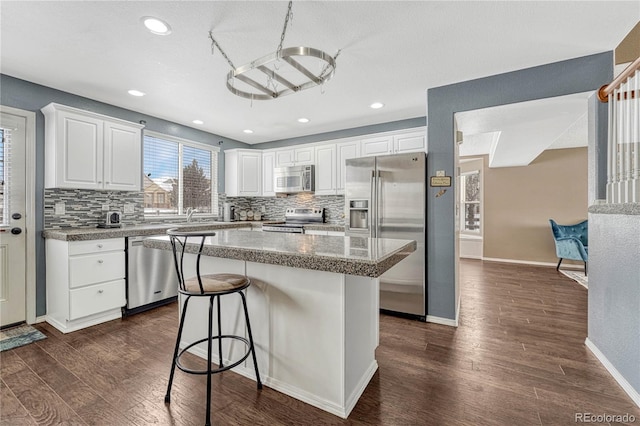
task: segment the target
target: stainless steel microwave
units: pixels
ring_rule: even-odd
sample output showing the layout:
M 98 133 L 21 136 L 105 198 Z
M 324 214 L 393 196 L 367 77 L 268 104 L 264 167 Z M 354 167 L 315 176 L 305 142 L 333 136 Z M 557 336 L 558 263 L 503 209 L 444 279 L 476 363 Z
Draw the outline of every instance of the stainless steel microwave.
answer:
M 303 166 L 296 166 L 275 168 L 274 173 L 274 185 L 276 193 L 289 193 L 312 192 L 314 191 L 314 182 L 315 178 L 314 171 L 314 165 L 305 165 Z

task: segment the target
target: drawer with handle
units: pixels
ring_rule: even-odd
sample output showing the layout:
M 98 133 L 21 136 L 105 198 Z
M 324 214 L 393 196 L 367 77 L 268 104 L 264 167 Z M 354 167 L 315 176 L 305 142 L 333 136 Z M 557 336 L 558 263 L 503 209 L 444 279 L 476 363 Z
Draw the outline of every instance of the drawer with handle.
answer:
M 117 251 L 113 252 L 99 253 L 94 254 L 73 256 L 69 258 L 69 288 L 75 288 L 96 283 L 110 281 L 125 278 L 125 255 L 124 251 Z
M 76 289 L 70 291 L 69 319 L 72 320 L 118 308 L 126 305 L 125 286 L 125 279 L 98 284 Z
M 86 254 L 90 253 L 120 250 L 124 250 L 124 238 L 112 238 L 110 239 L 106 239 L 82 241 L 74 241 L 69 243 L 69 255 Z

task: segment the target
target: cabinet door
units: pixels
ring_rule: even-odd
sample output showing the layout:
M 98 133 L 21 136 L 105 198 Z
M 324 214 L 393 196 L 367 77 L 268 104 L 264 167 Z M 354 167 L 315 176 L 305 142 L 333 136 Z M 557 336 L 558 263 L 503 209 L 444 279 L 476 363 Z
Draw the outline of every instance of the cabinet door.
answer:
M 141 177 L 142 173 L 141 158 L 142 145 L 141 140 L 141 129 L 115 123 L 105 122 L 104 129 L 105 133 L 104 148 L 104 189 L 117 190 L 139 191 L 141 188 Z
M 332 195 L 336 194 L 336 145 L 334 144 L 323 146 L 316 146 L 314 155 L 316 159 L 315 176 L 315 195 Z
M 262 196 L 275 196 L 274 185 L 275 152 L 263 152 L 262 159 Z
M 294 159 L 295 165 L 309 165 L 314 164 L 314 147 L 307 147 L 301 148 L 294 149 Z
M 414 133 L 410 133 L 393 136 L 394 150 L 396 153 L 415 152 L 426 152 L 425 139 L 425 132 L 416 132 Z
M 379 137 L 367 139 L 362 140 L 361 150 L 362 156 L 388 155 L 392 153 L 393 145 L 393 138 L 390 136 L 385 136 L 383 137 Z
M 340 143 L 336 145 L 337 151 L 337 165 L 336 184 L 337 194 L 344 194 L 345 182 L 346 166 L 345 161 L 348 159 L 356 158 L 360 157 L 360 142 L 356 141 L 354 142 Z
M 285 167 L 294 165 L 294 149 L 284 149 L 275 151 L 275 167 Z
M 66 112 L 58 112 L 57 117 L 56 142 L 56 153 L 55 158 L 47 158 L 46 162 L 55 161 L 56 181 L 52 186 L 60 188 L 101 189 L 103 184 L 102 180 L 103 172 L 103 120 Z
M 262 155 L 260 151 L 254 152 L 240 152 L 238 158 L 239 187 L 238 196 L 257 196 L 261 195 L 262 183 Z

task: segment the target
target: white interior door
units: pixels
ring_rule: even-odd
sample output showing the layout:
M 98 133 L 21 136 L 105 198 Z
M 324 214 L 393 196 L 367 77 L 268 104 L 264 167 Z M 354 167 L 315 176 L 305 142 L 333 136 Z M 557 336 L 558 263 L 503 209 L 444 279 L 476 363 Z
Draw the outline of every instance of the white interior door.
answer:
M 0 193 L 0 326 L 26 321 L 26 236 L 25 228 L 26 204 L 26 118 L 8 113 L 2 111 L 0 121 L 0 178 L 2 183 Z

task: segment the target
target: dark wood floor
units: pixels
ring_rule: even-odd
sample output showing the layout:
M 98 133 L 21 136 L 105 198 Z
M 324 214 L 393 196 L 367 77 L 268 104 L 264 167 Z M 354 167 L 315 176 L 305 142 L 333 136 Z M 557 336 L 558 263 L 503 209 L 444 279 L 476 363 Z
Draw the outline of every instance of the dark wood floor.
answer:
M 584 345 L 587 329 L 587 290 L 550 268 L 512 265 L 464 260 L 461 268 L 462 296 L 460 326 L 456 328 L 383 316 L 380 323 L 380 346 L 377 351 L 379 369 L 347 421 L 341 419 L 267 388 L 258 393 L 253 382 L 234 373 L 217 374 L 213 381 L 213 423 L 221 425 L 304 425 L 345 424 L 408 425 L 575 425 L 575 413 L 612 414 L 633 414 L 640 424 L 640 411 Z M 1 424 L 190 425 L 204 424 L 205 377 L 177 373 L 171 405 L 166 407 L 163 401 L 173 341 L 177 327 L 176 304 L 65 335 L 46 324 L 37 325 L 49 338 L 34 344 L 0 353 Z

